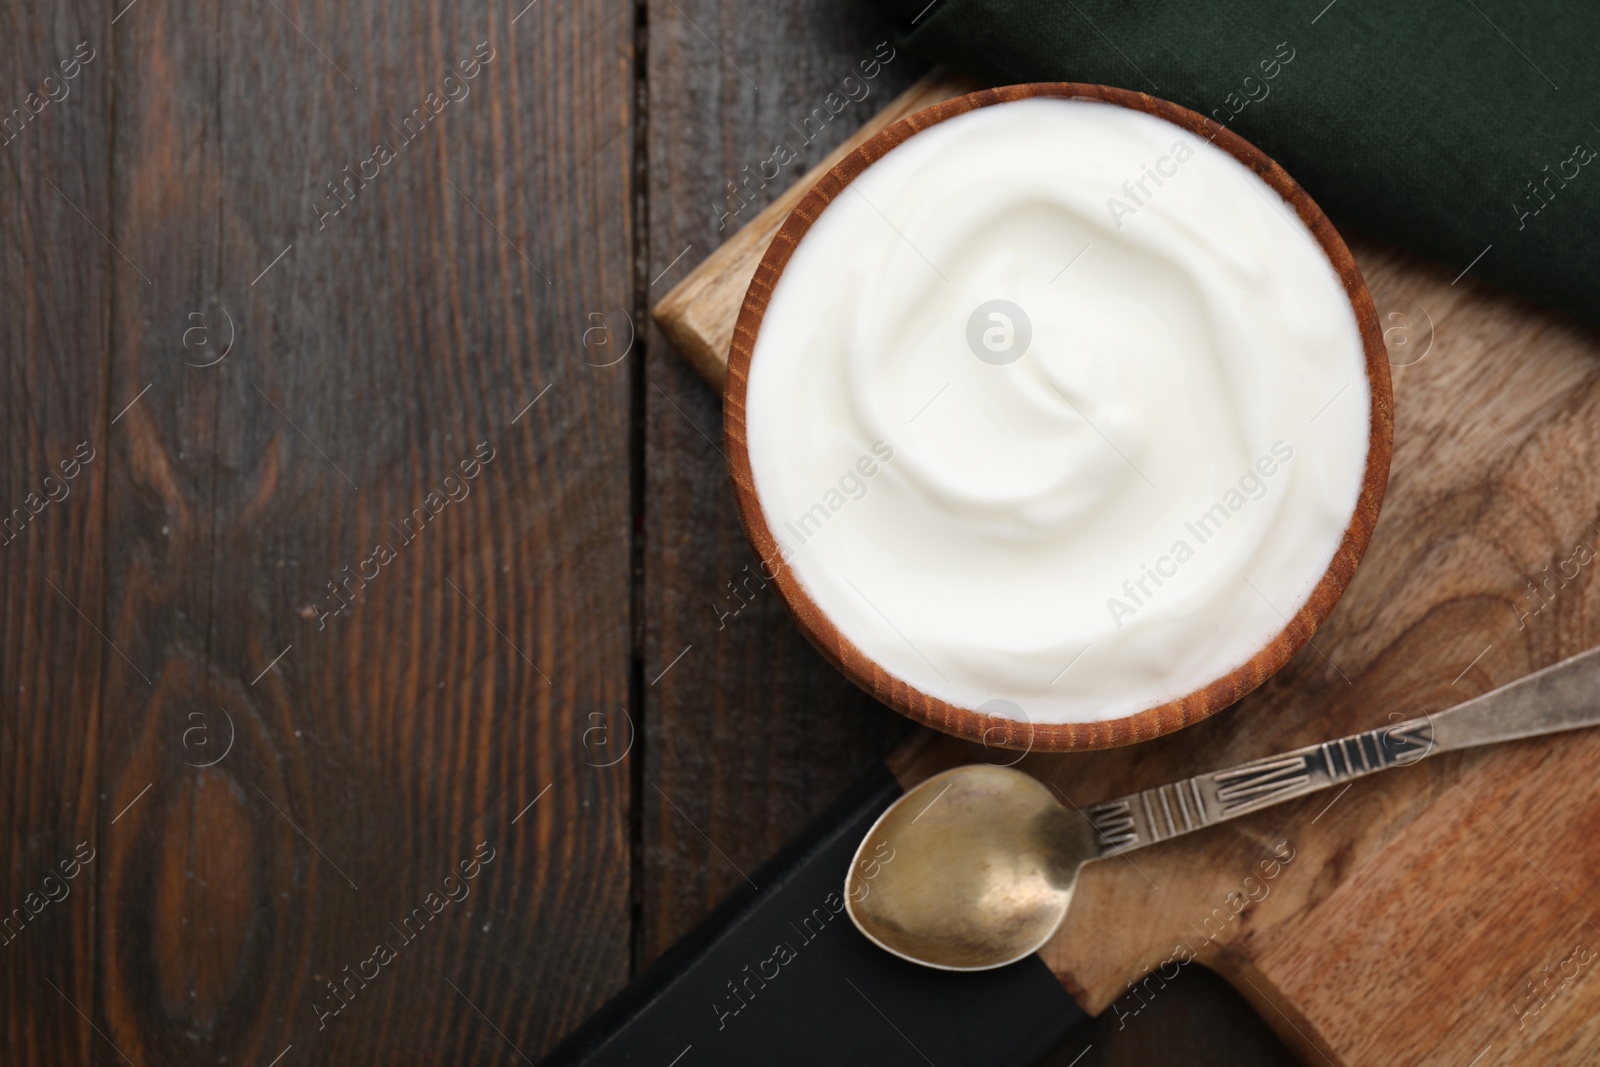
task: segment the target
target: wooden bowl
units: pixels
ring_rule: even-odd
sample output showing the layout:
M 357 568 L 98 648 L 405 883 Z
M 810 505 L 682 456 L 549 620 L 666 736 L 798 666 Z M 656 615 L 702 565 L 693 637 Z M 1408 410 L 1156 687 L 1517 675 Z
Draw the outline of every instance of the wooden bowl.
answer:
M 1161 736 L 1204 719 L 1258 687 L 1309 640 L 1339 601 L 1367 547 L 1379 515 L 1392 454 L 1393 402 L 1387 356 L 1372 298 L 1350 252 L 1324 213 L 1278 164 L 1236 134 L 1184 107 L 1134 91 L 1080 83 L 1035 83 L 984 90 L 933 105 L 882 130 L 841 161 L 798 203 L 770 244 L 747 291 L 732 340 L 724 398 L 725 435 L 730 469 L 743 526 L 760 559 L 779 559 L 779 549 L 757 497 L 746 441 L 746 389 L 756 338 L 774 288 L 797 245 L 820 214 L 867 167 L 919 131 L 973 109 L 1034 97 L 1081 99 L 1112 104 L 1153 115 L 1208 140 L 1236 158 L 1282 196 L 1312 233 L 1345 286 L 1364 345 L 1371 402 L 1369 450 L 1360 495 L 1337 552 L 1306 603 L 1278 634 L 1238 669 L 1181 698 L 1120 719 L 1084 723 L 1036 724 L 987 715 L 932 697 L 894 676 L 845 638 L 807 593 L 789 567 L 772 568 L 776 588 L 805 635 L 822 654 L 858 686 L 907 717 L 944 732 L 992 747 L 1052 751 L 1090 750 L 1125 745 Z

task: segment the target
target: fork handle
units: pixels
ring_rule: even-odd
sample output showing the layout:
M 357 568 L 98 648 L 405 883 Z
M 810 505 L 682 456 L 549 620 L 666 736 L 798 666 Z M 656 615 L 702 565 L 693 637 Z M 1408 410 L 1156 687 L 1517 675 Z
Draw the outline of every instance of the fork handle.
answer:
M 1099 833 L 1101 857 L 1129 851 L 1389 768 L 1413 763 L 1427 755 L 1434 745 L 1434 724 L 1429 718 L 1417 718 L 1199 775 L 1085 808 L 1084 812 Z

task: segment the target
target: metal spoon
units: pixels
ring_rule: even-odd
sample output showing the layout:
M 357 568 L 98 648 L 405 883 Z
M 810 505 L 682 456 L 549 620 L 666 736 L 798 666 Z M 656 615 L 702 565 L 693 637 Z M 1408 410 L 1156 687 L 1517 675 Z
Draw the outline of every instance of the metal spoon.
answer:
M 857 928 L 880 947 L 913 962 L 948 970 L 986 970 L 1010 964 L 1038 950 L 1061 927 L 1085 863 L 1138 848 L 1391 767 L 1414 763 L 1433 752 L 1460 749 L 1600 724 L 1600 651 L 1598 647 L 1448 710 L 1201 775 L 1081 809 L 1063 807 L 1040 780 L 1019 771 L 981 763 L 940 773 L 914 788 L 882 814 L 860 844 L 845 880 L 846 907 Z

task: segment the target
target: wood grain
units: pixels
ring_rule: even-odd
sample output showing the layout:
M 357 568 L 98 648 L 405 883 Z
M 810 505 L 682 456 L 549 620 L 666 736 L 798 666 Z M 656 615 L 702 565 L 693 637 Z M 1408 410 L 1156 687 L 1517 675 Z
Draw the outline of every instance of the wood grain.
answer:
M 630 301 L 629 153 L 631 19 L 605 4 L 539 5 L 512 27 L 504 7 L 293 3 L 187 11 L 142 2 L 118 20 L 110 232 L 141 274 L 112 259 L 111 396 L 128 398 L 150 385 L 107 448 L 105 632 L 131 662 L 109 657 L 100 729 L 102 826 L 130 803 L 102 845 L 97 1026 L 133 1062 L 270 1062 L 292 1044 L 292 1063 L 503 1058 L 537 1054 L 626 980 L 629 953 L 628 770 L 594 767 L 581 742 L 591 711 L 614 717 L 627 698 L 630 658 L 629 370 L 596 371 L 575 358 L 588 310 Z M 233 349 L 221 363 L 199 368 L 191 313 L 203 314 L 213 360 L 232 331 Z M 483 42 L 494 51 L 470 80 L 455 71 Z M 468 884 L 457 866 L 493 852 Z M 393 159 L 364 166 L 383 142 Z M 382 943 L 394 959 L 367 964 Z
M 94 1011 L 98 848 L 101 843 L 99 717 L 104 676 L 118 656 L 94 630 L 104 626 L 104 474 L 110 395 L 105 381 L 110 277 L 122 265 L 94 228 L 111 224 L 105 154 L 110 118 L 110 62 L 105 50 L 105 14 L 82 5 L 23 4 L 0 12 L 0 120 L 0 206 L 0 426 L 4 426 L 6 462 L 0 464 L 0 695 L 0 814 L 6 862 L 0 865 L 0 1062 L 74 1064 L 105 1053 L 79 1013 Z M 63 83 L 61 66 L 85 40 L 100 48 L 94 58 Z M 95 451 L 86 467 L 74 458 L 82 443 Z M 84 866 L 74 858 L 81 843 L 94 858 Z M 17 122 L 13 107 L 32 117 Z M 60 100 L 40 104 L 52 90 Z
M 1226 976 L 1306 1063 L 1470 1063 L 1491 1045 L 1495 1062 L 1590 1062 L 1600 1050 L 1600 990 L 1587 971 L 1545 990 L 1541 1009 L 1528 989 L 1600 937 L 1588 898 L 1597 861 L 1600 797 L 1586 786 L 1600 740 L 1583 733 L 1445 756 L 1087 869 L 1068 923 L 1042 954 L 1082 1003 L 1119 1034 L 1156 1025 L 1168 997 L 1182 995 L 1185 954 Z M 1592 555 L 1600 540 L 1600 336 L 1376 243 L 1350 242 L 1375 300 L 1394 362 L 1395 452 L 1388 496 L 1366 562 L 1316 640 L 1257 692 L 1202 724 L 1135 748 L 1084 754 L 1028 755 L 1020 766 L 1054 783 L 1080 805 L 1209 769 L 1453 705 L 1595 644 Z M 907 785 L 958 761 L 999 757 L 926 732 L 895 753 L 890 762 Z M 1277 846 L 1293 855 L 1263 878 Z M 1260 899 L 1235 914 L 1233 904 L 1247 891 Z
M 776 568 L 773 585 L 812 644 L 859 687 L 913 720 L 987 747 L 1050 751 L 1074 751 L 1122 746 L 1161 736 L 1200 721 L 1252 691 L 1306 644 L 1339 600 L 1365 550 L 1378 517 L 1389 471 L 1393 420 L 1387 355 L 1371 298 L 1345 244 L 1316 204 L 1280 167 L 1242 138 L 1189 110 L 1148 95 L 1110 87 L 1067 83 L 1041 83 L 978 91 L 936 104 L 880 130 L 833 168 L 797 204 L 762 256 L 740 309 L 729 354 L 724 403 L 729 465 L 742 521 L 758 558 L 770 564 L 784 555 L 760 504 L 748 451 L 746 392 L 755 347 L 767 306 L 788 261 L 817 217 L 871 164 L 920 131 L 973 109 L 1038 97 L 1091 100 L 1149 114 L 1205 138 L 1240 161 L 1282 197 L 1304 223 L 1341 280 L 1363 343 L 1368 389 L 1370 434 L 1360 494 L 1334 557 L 1298 612 L 1258 651 L 1237 668 L 1189 694 L 1123 718 L 1099 722 L 1032 724 L 957 706 L 914 687 L 888 671 L 840 633 L 789 567 Z

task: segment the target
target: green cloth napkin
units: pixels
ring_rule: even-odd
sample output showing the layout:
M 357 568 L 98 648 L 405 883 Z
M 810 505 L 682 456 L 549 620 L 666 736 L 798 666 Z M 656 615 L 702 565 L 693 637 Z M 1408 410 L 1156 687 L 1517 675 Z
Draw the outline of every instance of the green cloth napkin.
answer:
M 1166 98 L 1222 122 L 1279 161 L 1339 226 L 1367 233 L 1437 261 L 1453 276 L 1489 281 L 1595 323 L 1600 321 L 1600 3 L 1595 0 L 1291 0 L 1283 3 L 1081 0 L 876 0 L 900 18 L 902 44 L 912 53 L 1000 84 L 1060 80 L 1110 84 Z

